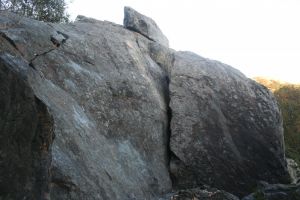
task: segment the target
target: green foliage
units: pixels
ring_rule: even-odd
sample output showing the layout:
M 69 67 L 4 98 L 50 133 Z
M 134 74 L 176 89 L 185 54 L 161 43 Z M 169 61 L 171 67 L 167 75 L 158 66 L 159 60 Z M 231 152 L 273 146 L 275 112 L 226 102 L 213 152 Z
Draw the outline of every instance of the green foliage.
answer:
M 274 92 L 275 97 L 276 97 L 281 109 L 283 118 L 283 123 L 285 134 L 285 139 L 286 151 L 287 157 L 289 157 L 293 159 L 299 164 L 300 164 L 300 87 L 299 87 L 292 85 L 286 85 L 275 91 Z
M 255 80 L 270 89 L 274 94 L 280 106 L 283 118 L 283 122 L 285 142 L 286 152 L 287 157 L 292 158 L 300 165 L 300 85 L 283 82 L 261 78 L 257 77 Z
M 34 19 L 42 21 L 53 22 L 68 22 L 69 18 L 68 13 L 67 15 L 65 11 L 66 7 L 66 4 L 64 0 L 0 0 L 0 10 L 5 10 L 17 13 L 24 16 L 33 18 Z

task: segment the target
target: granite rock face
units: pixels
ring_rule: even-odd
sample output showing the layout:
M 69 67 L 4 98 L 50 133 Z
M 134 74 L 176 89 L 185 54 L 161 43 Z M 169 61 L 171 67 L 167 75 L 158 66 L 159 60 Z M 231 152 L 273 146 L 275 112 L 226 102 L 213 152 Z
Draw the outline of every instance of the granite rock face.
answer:
M 263 180 L 275 183 L 281 182 L 285 183 L 289 181 L 284 154 L 282 120 L 275 98 L 265 87 L 247 78 L 237 70 L 219 62 L 203 58 L 190 52 L 176 52 L 175 61 L 171 71 L 170 80 L 170 105 L 172 112 L 170 147 L 173 154 L 171 160 L 170 169 L 174 182 L 174 186 L 180 188 L 191 188 L 201 184 L 205 184 L 240 195 L 247 194 L 255 187 L 257 180 Z
M 35 95 L 27 79 L 28 68 L 24 62 L 15 59 L 11 56 L 7 54 L 0 54 L 0 89 L 1 93 L 0 104 L 0 134 L 0 150 L 1 154 L 0 161 L 0 199 L 27 199 L 47 199 L 49 196 L 49 189 L 50 175 L 48 170 L 51 163 L 51 147 L 54 135 L 53 130 L 53 120 L 46 105 L 39 99 Z
M 163 45 L 167 47 L 169 46 L 169 42 L 165 35 L 162 32 L 155 22 L 150 18 L 139 13 L 133 9 L 129 7 L 125 7 L 124 10 L 124 24 L 125 28 L 135 31 L 141 34 L 149 39 L 162 44 Z
M 130 8 L 125 8 L 124 26 L 80 16 L 72 24 L 57 24 L 40 22 L 5 12 L 0 12 L 0 145 L 0 199 L 13 199 L 124 200 L 156 199 L 175 190 L 195 188 L 206 185 L 229 191 L 239 195 L 249 191 L 260 180 L 283 183 L 287 181 L 287 171 L 284 153 L 281 116 L 276 102 L 268 90 L 260 85 L 248 79 L 238 71 L 226 65 L 186 52 L 177 52 L 168 48 L 168 41 L 153 20 L 138 13 Z
M 154 199 L 158 195 L 170 191 L 171 185 L 168 170 L 168 130 L 167 103 L 166 99 L 167 81 L 164 70 L 145 53 L 151 41 L 138 34 L 113 23 L 87 20 L 79 20 L 72 24 L 48 24 L 16 16 L 12 14 L 7 13 L 0 16 L 0 23 L 9 25 L 7 29 L 1 30 L 1 52 L 10 55 L 3 57 L 2 66 L 9 67 L 4 63 L 16 61 L 26 64 L 20 65 L 16 63 L 12 65 L 16 68 L 24 69 L 33 73 L 21 74 L 17 71 L 15 77 L 22 76 L 29 82 L 26 86 L 23 82 L 15 83 L 16 89 L 10 87 L 2 89 L 10 80 L 5 75 L 1 76 L 1 93 L 5 92 L 18 97 L 13 101 L 1 98 L 1 120 L 9 130 L 1 128 L 1 137 L 8 138 L 1 143 L 11 140 L 8 135 L 16 128 L 22 129 L 30 118 L 37 117 L 34 97 L 40 100 L 42 105 L 46 105 L 53 118 L 53 129 L 56 136 L 52 145 L 52 162 L 49 168 L 52 180 L 43 183 L 49 182 L 51 199 Z M 21 93 L 25 85 L 32 93 L 32 100 L 27 100 L 30 108 L 23 107 L 22 98 L 29 99 Z M 18 116 L 18 112 L 22 112 L 25 118 L 20 125 L 15 126 L 12 120 Z M 28 157 L 24 162 L 30 159 L 30 146 L 32 138 L 21 142 L 28 143 Z M 7 106 L 9 102 L 16 108 L 25 110 L 15 110 Z M 15 130 L 18 137 L 25 137 L 22 132 Z M 31 131 L 23 130 L 34 137 L 35 129 Z M 13 150 L 7 149 L 9 154 L 18 154 Z M 5 118 L 9 109 L 12 115 Z M 6 166 L 1 164 L 1 170 Z

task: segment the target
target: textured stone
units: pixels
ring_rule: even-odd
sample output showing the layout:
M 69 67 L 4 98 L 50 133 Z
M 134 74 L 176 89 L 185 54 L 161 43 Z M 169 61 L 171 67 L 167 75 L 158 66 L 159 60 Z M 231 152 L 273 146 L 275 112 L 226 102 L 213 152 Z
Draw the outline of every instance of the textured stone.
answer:
M 237 70 L 229 66 L 216 61 L 206 59 L 189 52 L 176 52 L 175 60 L 170 77 L 170 105 L 172 112 L 170 147 L 173 154 L 171 159 L 170 170 L 173 177 L 173 185 L 178 188 L 190 188 L 205 184 L 239 195 L 244 195 L 252 191 L 257 181 L 263 180 L 275 183 L 281 182 L 286 184 L 289 180 L 284 153 L 283 141 L 282 118 L 276 100 L 266 88 L 247 78 Z
M 171 190 L 171 184 L 168 171 L 168 121 L 166 97 L 167 81 L 165 72 L 150 56 L 143 53 L 139 45 L 146 48 L 153 42 L 134 32 L 109 22 L 79 20 L 72 24 L 48 24 L 24 18 L 19 19 L 13 14 L 0 15 L 0 22 L 14 25 L 7 29 L 1 31 L 1 52 L 8 52 L 12 60 L 22 60 L 26 65 L 21 66 L 31 71 L 23 77 L 28 81 L 27 86 L 34 96 L 47 106 L 53 118 L 53 128 L 56 136 L 52 145 L 52 160 L 51 167 L 44 166 L 51 171 L 51 178 L 49 182 L 51 199 L 106 199 L 153 199 Z M 34 122 L 35 114 L 30 111 L 24 113 L 24 125 L 20 124 L 17 128 L 21 129 L 32 117 Z M 12 114 L 10 120 L 17 119 L 18 114 L 16 110 L 11 109 Z M 4 122 L 10 129 L 14 129 L 14 125 L 9 123 L 9 119 Z M 9 130 L 3 132 L 1 128 L 1 137 L 8 137 Z M 19 192 L 17 187 L 12 187 L 7 193 Z M 19 144 L 30 143 L 30 137 Z M 22 173 L 13 167 L 10 172 Z M 0 81 L 10 81 L 3 76 Z M 27 135 L 35 132 L 24 130 Z M 9 109 L 5 103 L 1 109 Z M 33 159 L 24 157 L 24 162 Z M 8 94 L 13 95 L 15 90 L 11 90 Z M 6 190 L 2 182 L 1 189 Z M 0 101 L 9 102 L 8 98 Z M 20 107 L 23 102 L 16 102 Z
M 0 90 L 1 94 L 0 103 L 0 191 L 0 199 L 31 199 L 33 200 L 48 199 L 49 195 L 49 184 L 50 180 L 49 169 L 51 161 L 51 148 L 53 137 L 53 120 L 49 113 L 46 105 L 35 95 L 28 82 L 27 77 L 29 69 L 28 64 L 8 54 L 0 53 Z
M 125 7 L 124 10 L 124 26 L 128 29 L 135 31 L 139 33 L 153 41 L 160 43 L 165 46 L 167 47 L 169 46 L 169 42 L 157 25 L 152 19 L 139 13 L 133 9 L 129 7 Z
M 263 182 L 262 181 L 259 185 L 258 190 L 253 193 L 241 199 L 244 200 L 300 200 L 300 185 L 298 184 L 285 185 L 281 184 L 270 184 Z
M 18 199 L 121 200 L 159 199 L 163 195 L 179 189 L 195 188 L 204 185 L 226 190 L 234 194 L 242 195 L 254 188 L 258 180 L 265 180 L 271 182 L 286 182 L 288 175 L 284 155 L 281 116 L 275 99 L 267 89 L 248 79 L 235 69 L 218 62 L 202 58 L 192 53 L 178 52 L 168 48 L 168 42 L 153 20 L 140 14 L 129 8 L 125 8 L 124 26 L 79 16 L 74 23 L 66 24 L 43 23 L 5 12 L 0 12 L 0 138 L 0 199 Z M 218 194 L 215 199 L 222 199 L 226 193 L 218 189 L 201 190 L 187 189 L 202 198 L 207 198 L 212 194 Z
M 288 171 L 291 177 L 292 181 L 292 183 L 298 183 L 300 180 L 300 168 L 296 162 L 295 161 L 295 160 L 289 158 L 285 159 L 287 160 L 287 163 Z
M 220 190 L 219 190 L 212 188 L 192 188 L 194 189 L 181 190 L 177 192 L 176 192 L 169 197 L 165 198 L 165 200 L 239 200 L 239 198 L 227 192 Z

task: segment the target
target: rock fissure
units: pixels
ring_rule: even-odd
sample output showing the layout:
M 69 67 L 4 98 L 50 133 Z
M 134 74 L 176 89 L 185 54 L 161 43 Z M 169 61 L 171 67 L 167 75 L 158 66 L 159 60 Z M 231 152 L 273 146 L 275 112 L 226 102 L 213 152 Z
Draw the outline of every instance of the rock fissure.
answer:
M 29 60 L 29 65 L 33 67 L 34 69 L 36 68 L 32 66 L 34 66 L 33 63 L 38 57 L 44 56 L 49 53 L 57 49 L 57 46 L 56 48 L 52 48 L 39 54 L 36 54 L 33 58 Z
M 161 69 L 166 73 L 165 77 L 166 81 L 167 86 L 166 84 L 165 97 L 167 98 L 165 98 L 167 109 L 166 107 L 167 117 L 167 134 L 166 132 L 167 140 L 167 157 L 168 169 L 170 169 L 170 165 L 171 157 L 173 153 L 171 150 L 170 145 L 171 133 L 172 133 L 171 129 L 172 111 L 171 107 L 170 106 L 170 86 L 170 82 L 169 73 L 166 71 L 164 70 L 167 68 L 172 68 L 172 66 L 162 66 L 162 64 L 154 60 L 157 64 L 157 65 L 161 67 Z
M 155 42 L 155 40 L 151 38 L 148 36 L 146 36 L 148 35 L 141 32 L 137 29 L 129 27 L 127 27 L 127 29 L 138 34 L 139 34 L 144 37 L 153 42 Z
M 175 62 L 175 56 L 172 56 L 171 62 L 167 64 L 160 62 L 158 58 L 161 56 L 157 54 L 161 54 L 162 54 L 163 50 L 161 49 L 160 49 L 154 53 L 152 47 L 148 47 L 149 49 L 149 55 L 154 62 L 163 70 L 166 81 L 165 100 L 167 116 L 167 129 L 166 136 L 167 142 L 166 140 L 167 160 L 168 168 L 171 180 L 172 180 L 170 170 L 170 165 L 172 154 L 174 154 L 171 150 L 170 146 L 171 130 L 172 110 L 170 106 L 170 88 L 169 90 L 170 82 L 170 72 Z M 141 52 L 143 53 L 143 49 L 140 43 L 138 37 L 140 36 L 136 36 L 136 43 Z M 150 43 L 156 43 L 155 41 L 145 36 L 145 37 L 151 41 L 147 44 L 152 45 Z M 153 56 L 153 54 L 156 54 L 156 56 Z M 167 52 L 171 54 L 173 53 Z
M 57 34 L 51 36 L 50 39 L 53 44 L 56 47 L 52 48 L 51 48 L 41 53 L 37 54 L 35 54 L 35 56 L 31 59 L 29 60 L 29 64 L 30 66 L 34 66 L 33 64 L 34 61 L 39 57 L 44 56 L 49 53 L 50 53 L 55 50 L 56 50 L 62 46 L 60 45 L 63 45 L 69 38 L 69 36 L 68 35 L 63 33 L 59 31 L 56 31 Z M 34 68 L 36 67 L 34 67 L 32 67 Z M 60 37 L 61 36 L 63 37 Z
M 13 47 L 17 52 L 21 54 L 21 56 L 24 56 L 22 52 L 20 51 L 18 47 L 14 41 L 14 40 L 7 36 L 8 35 L 3 32 L 0 32 L 0 37 L 1 37 L 7 41 L 8 41 L 11 46 L 13 46 Z
M 50 39 L 53 44 L 56 47 L 52 48 L 51 48 L 41 53 L 37 54 L 34 55 L 34 57 L 28 60 L 29 66 L 35 70 L 36 70 L 36 68 L 33 63 L 38 57 L 43 56 L 55 50 L 56 50 L 62 45 L 69 39 L 69 36 L 67 34 L 63 33 L 60 31 L 56 31 L 57 34 L 51 36 Z M 7 41 L 8 41 L 9 44 L 25 59 L 23 52 L 20 50 L 14 40 L 7 36 L 8 35 L 3 32 L 0 32 L 0 37 L 1 37 Z M 57 38 L 57 35 L 60 35 L 64 37 Z

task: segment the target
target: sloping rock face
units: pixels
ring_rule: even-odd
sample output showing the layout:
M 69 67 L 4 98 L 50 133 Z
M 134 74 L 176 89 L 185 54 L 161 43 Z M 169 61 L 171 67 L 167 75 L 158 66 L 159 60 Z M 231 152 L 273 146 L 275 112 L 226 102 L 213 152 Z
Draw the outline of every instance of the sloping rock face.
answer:
M 16 70 L 15 77 L 24 76 L 28 83 L 19 82 L 15 83 L 17 89 L 6 88 L 2 89 L 10 80 L 5 75 L 1 76 L 1 91 L 17 96 L 13 101 L 1 97 L 1 101 L 8 103 L 1 105 L 1 121 L 10 110 L 11 116 L 3 119 L 5 124 L 4 130 L 1 126 L 1 137 L 8 138 L 1 143 L 14 139 L 11 130 L 17 128 L 22 129 L 32 117 L 32 123 L 39 123 L 34 121 L 36 116 L 34 97 L 41 100 L 48 108 L 53 118 L 54 123 L 52 127 L 55 133 L 55 139 L 52 145 L 51 181 L 49 183 L 51 199 L 151 199 L 170 190 L 171 186 L 168 170 L 168 157 L 167 152 L 168 134 L 168 123 L 166 94 L 167 84 L 164 71 L 139 46 L 147 46 L 150 41 L 138 34 L 111 23 L 92 20 L 84 18 L 72 24 L 64 25 L 48 24 L 27 19 L 6 13 L 1 16 L 0 20 L 1 24 L 6 24 L 8 28 L 1 30 L 1 52 L 7 56 L 1 57 L 1 66 L 8 67 L 6 63 L 16 61 L 13 67 L 32 72 L 23 75 Z M 16 130 L 16 137 L 26 137 L 25 133 L 33 136 L 36 130 L 29 130 L 25 129 L 23 133 Z M 21 140 L 20 146 L 24 143 L 28 143 L 28 158 L 23 158 L 24 162 L 30 160 L 30 146 L 32 138 Z M 20 119 L 24 124 L 14 124 L 13 119 L 18 119 L 19 112 L 23 113 L 25 119 Z M 22 92 L 25 86 L 31 91 L 32 100 L 28 99 Z M 10 154 L 17 154 L 16 149 L 10 150 L 3 146 Z M 26 111 L 10 109 L 8 102 L 13 106 Z M 31 107 L 27 108 L 22 102 L 23 97 Z M 1 174 L 8 171 L 2 171 L 3 167 L 10 167 L 1 164 Z M 6 190 L 3 184 L 8 178 L 1 183 L 1 189 Z M 18 168 L 11 168 L 12 171 L 19 172 Z M 30 176 L 30 172 L 26 172 L 26 176 Z M 23 165 L 23 160 L 17 162 Z M 21 66 L 18 62 L 26 63 Z M 12 75 L 12 79 L 17 79 Z
M 67 24 L 56 24 L 39 22 L 4 12 L 0 12 L 0 112 L 0 176 L 0 199 L 29 199 L 108 200 L 157 199 L 175 189 L 195 188 L 206 184 L 238 194 L 251 190 L 258 180 L 273 182 L 286 182 L 287 173 L 284 152 L 281 119 L 276 102 L 267 89 L 248 79 L 239 72 L 228 66 L 187 52 L 176 52 L 168 48 L 168 42 L 154 21 L 129 8 L 125 8 L 125 27 L 80 16 L 75 23 Z M 145 23 L 148 30 L 144 31 Z
M 1 54 L 0 57 L 0 89 L 1 93 L 0 104 L 0 124 L 1 130 L 0 150 L 1 154 L 0 161 L 0 199 L 27 199 L 45 199 L 49 197 L 49 186 L 50 176 L 48 171 L 51 161 L 51 146 L 53 138 L 53 121 L 48 111 L 47 106 L 38 99 L 34 94 L 26 77 L 28 72 L 27 65 L 20 61 L 13 60 L 13 56 Z
M 192 53 L 186 52 L 176 52 L 175 57 L 175 62 L 171 71 L 170 80 L 170 94 L 172 114 L 170 147 L 174 154 L 171 160 L 170 168 L 175 187 L 184 188 L 194 187 L 203 183 L 241 195 L 246 194 L 255 187 L 257 180 L 266 180 L 273 183 L 289 181 L 284 155 L 282 121 L 276 100 L 266 88 L 247 78 L 237 70 L 219 62 L 203 58 Z

